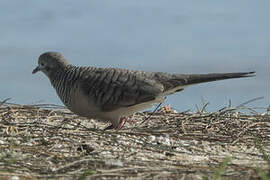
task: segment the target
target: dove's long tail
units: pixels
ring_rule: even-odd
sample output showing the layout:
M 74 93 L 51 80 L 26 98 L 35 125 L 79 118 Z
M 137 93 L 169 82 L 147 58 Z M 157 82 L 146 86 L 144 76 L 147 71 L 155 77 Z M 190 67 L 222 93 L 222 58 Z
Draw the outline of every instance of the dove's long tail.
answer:
M 186 76 L 188 77 L 184 78 L 186 80 L 185 84 L 187 85 L 191 84 L 195 84 L 200 83 L 214 81 L 228 79 L 237 78 L 250 77 L 255 76 L 255 72 L 254 71 L 252 72 L 246 72 L 228 73 L 222 73 L 204 74 L 200 74 L 188 75 Z
M 255 76 L 255 71 L 251 71 L 253 72 L 247 72 L 227 73 L 221 73 L 201 74 L 188 74 L 190 75 L 182 74 L 175 74 L 170 78 L 163 81 L 162 82 L 165 88 L 164 94 L 162 95 L 167 95 L 175 92 L 183 90 L 186 87 L 195 84 L 220 80 L 231 79 L 235 78 L 239 78 L 250 77 Z

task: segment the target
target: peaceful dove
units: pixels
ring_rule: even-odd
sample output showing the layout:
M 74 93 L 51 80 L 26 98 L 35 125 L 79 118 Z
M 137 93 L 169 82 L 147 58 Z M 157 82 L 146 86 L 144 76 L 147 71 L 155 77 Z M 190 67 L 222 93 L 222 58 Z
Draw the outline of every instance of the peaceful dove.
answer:
M 162 102 L 166 96 L 182 90 L 186 87 L 195 84 L 212 81 L 234 78 L 238 78 L 254 76 L 254 72 L 221 73 L 209 74 L 172 74 L 160 72 L 151 72 L 137 71 L 115 68 L 81 67 L 73 66 L 64 56 L 57 52 L 48 52 L 41 54 L 38 60 L 38 66 L 33 70 L 33 74 L 39 71 L 41 71 L 46 74 L 58 95 L 67 108 L 78 115 L 112 123 L 107 129 L 113 128 L 117 130 L 121 128 L 126 120 L 128 120 L 127 116 L 152 106 L 153 104 Z

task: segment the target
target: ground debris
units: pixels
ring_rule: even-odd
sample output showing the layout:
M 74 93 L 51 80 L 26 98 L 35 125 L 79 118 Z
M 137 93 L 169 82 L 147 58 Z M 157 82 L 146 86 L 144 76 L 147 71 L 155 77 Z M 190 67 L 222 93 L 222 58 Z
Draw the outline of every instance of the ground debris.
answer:
M 77 116 L 65 109 L 47 108 L 37 106 L 21 105 L 9 105 L 1 104 L 0 109 L 0 178 L 10 179 L 15 176 L 24 179 L 53 179 L 57 178 L 70 179 L 76 179 L 86 177 L 90 179 L 124 179 L 128 178 L 139 179 L 200 179 L 204 176 L 212 177 L 213 172 L 226 157 L 233 157 L 224 176 L 231 179 L 257 179 L 256 168 L 269 169 L 267 163 L 263 158 L 261 153 L 255 145 L 255 141 L 259 141 L 265 149 L 266 153 L 270 154 L 270 115 L 266 113 L 262 115 L 249 115 L 233 111 L 224 111 L 208 113 L 204 112 L 193 113 L 189 112 L 178 113 L 167 108 L 163 111 L 156 112 L 148 119 L 149 113 L 136 113 L 132 118 L 137 121 L 136 124 L 126 124 L 121 131 L 103 131 L 106 124 Z

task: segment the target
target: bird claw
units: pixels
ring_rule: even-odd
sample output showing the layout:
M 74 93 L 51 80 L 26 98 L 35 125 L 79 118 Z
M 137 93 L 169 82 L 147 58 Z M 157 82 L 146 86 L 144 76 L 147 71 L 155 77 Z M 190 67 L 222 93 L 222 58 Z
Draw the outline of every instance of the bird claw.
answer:
M 115 129 L 116 130 L 120 130 L 129 119 L 127 118 L 129 117 L 122 117 L 121 116 L 120 121 L 118 125 Z
M 116 129 L 114 130 L 119 130 L 123 127 L 126 122 L 130 123 L 131 124 L 135 124 L 136 122 L 136 121 L 127 117 L 121 117 L 120 120 L 119 125 L 118 123 L 117 127 L 115 127 L 114 129 L 113 124 L 109 125 L 108 127 L 104 128 L 104 132 L 106 130 Z
M 118 126 L 114 129 L 119 130 L 123 127 L 126 122 L 131 123 L 129 124 L 134 124 L 137 122 L 133 119 L 131 119 L 127 117 L 124 117 L 120 118 L 120 121 L 118 125 Z

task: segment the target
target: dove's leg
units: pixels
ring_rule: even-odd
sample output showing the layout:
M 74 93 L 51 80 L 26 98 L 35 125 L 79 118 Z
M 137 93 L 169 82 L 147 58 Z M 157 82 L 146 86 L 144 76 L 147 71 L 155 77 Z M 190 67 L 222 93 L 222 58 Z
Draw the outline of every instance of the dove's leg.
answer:
M 116 130 L 120 130 L 129 119 L 128 117 L 122 117 L 121 116 L 120 121 L 117 127 L 115 128 Z
M 113 124 L 112 124 L 104 129 L 104 130 L 108 130 L 112 129 L 119 130 L 123 127 L 126 122 L 130 123 L 131 124 L 135 124 L 136 122 L 136 121 L 127 117 L 121 117 L 120 120 L 119 125 L 118 123 L 117 127 L 114 128 Z
M 127 117 L 122 117 L 121 116 L 120 121 L 118 125 L 118 126 L 114 129 L 119 130 L 123 127 L 126 122 L 130 123 L 131 124 L 135 124 L 136 122 L 136 121 Z

